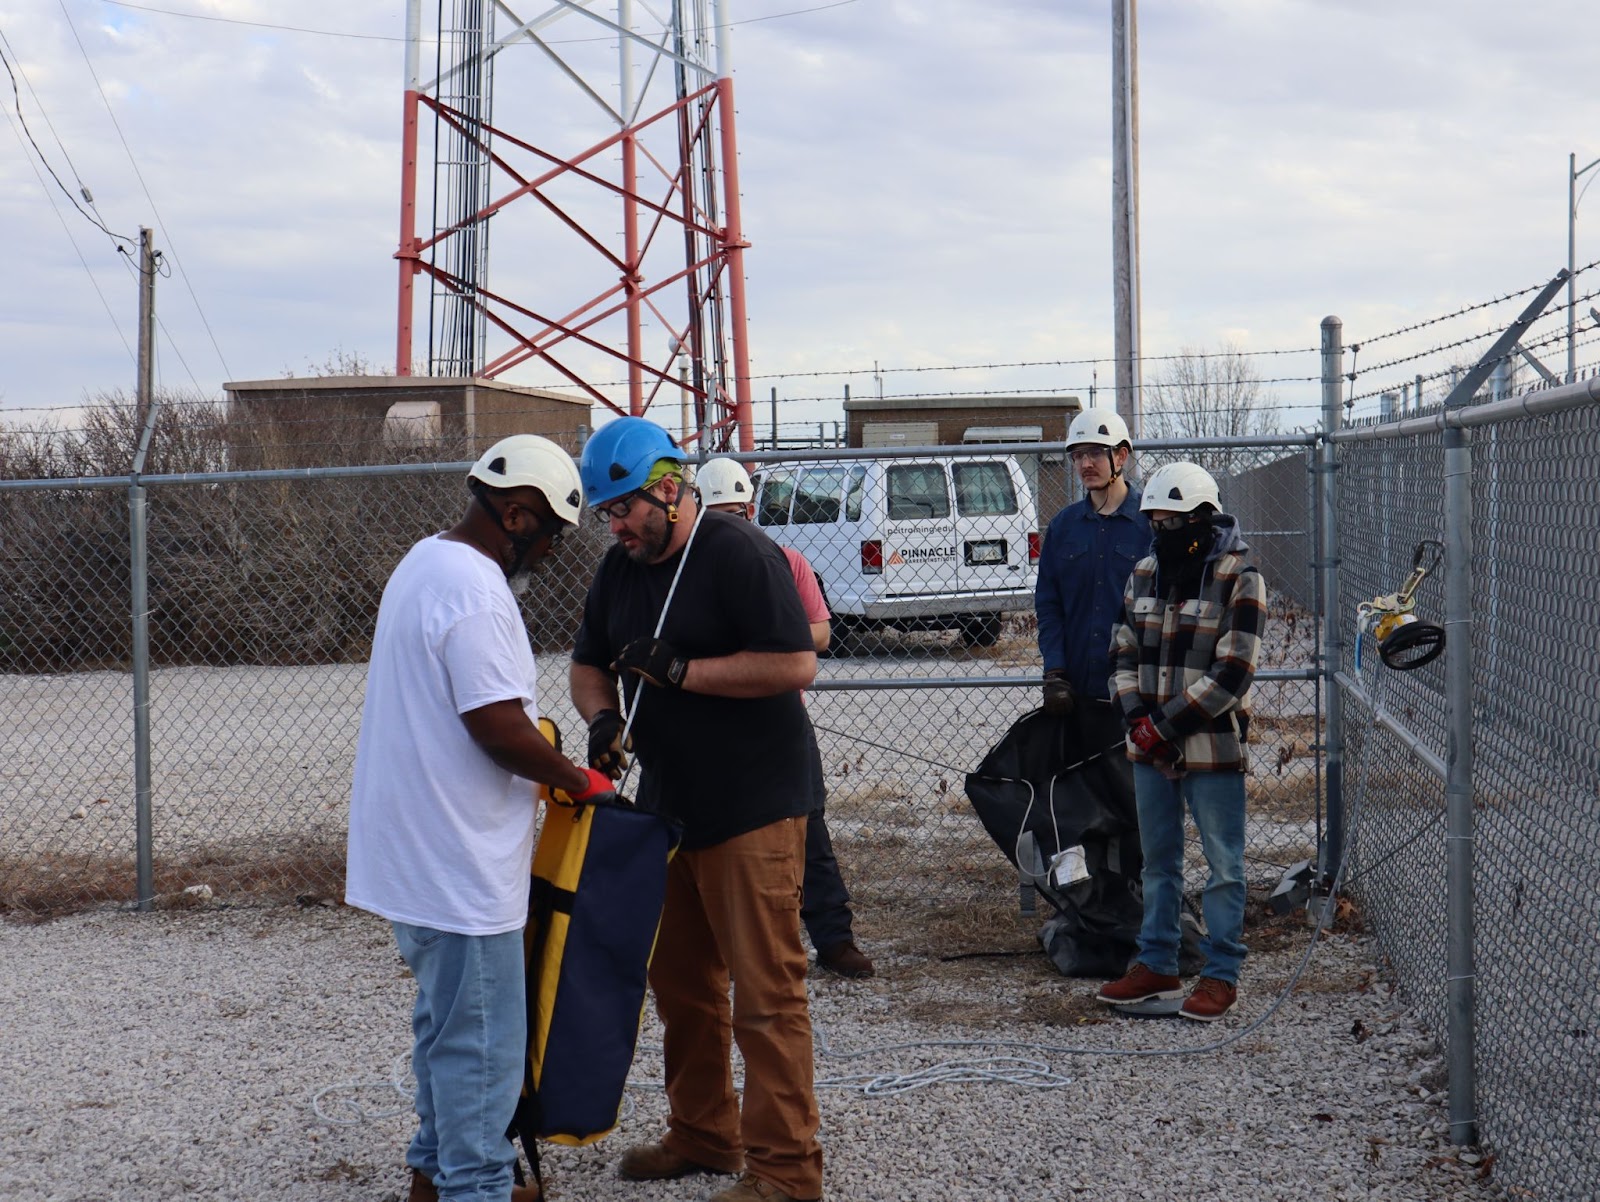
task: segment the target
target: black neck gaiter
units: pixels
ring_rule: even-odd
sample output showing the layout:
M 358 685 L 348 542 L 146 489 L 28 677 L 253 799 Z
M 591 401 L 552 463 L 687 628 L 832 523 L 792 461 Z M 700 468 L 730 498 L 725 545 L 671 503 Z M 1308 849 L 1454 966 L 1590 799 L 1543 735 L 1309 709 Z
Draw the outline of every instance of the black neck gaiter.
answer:
M 1154 547 L 1161 580 L 1168 588 L 1197 579 L 1203 570 L 1206 559 L 1214 540 L 1213 526 L 1209 521 L 1189 522 L 1175 530 L 1154 532 Z

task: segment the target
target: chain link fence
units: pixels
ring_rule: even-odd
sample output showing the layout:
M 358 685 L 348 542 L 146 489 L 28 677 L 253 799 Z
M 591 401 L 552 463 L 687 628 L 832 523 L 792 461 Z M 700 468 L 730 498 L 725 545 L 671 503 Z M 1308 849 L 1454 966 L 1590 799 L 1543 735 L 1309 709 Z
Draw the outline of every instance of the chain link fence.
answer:
M 340 897 L 349 788 L 372 629 L 387 573 L 415 540 L 453 524 L 467 503 L 463 463 L 145 476 L 149 657 L 149 846 L 155 898 L 180 903 L 191 888 L 229 902 Z M 1013 456 L 987 448 L 916 454 L 830 451 L 826 463 L 758 456 L 762 528 L 808 554 L 836 613 L 834 644 L 807 699 L 829 779 L 829 819 L 841 865 L 861 907 L 973 898 L 1016 888 L 1013 870 L 970 811 L 963 777 L 1038 698 L 1040 667 L 1031 600 L 1040 535 L 1048 521 L 1032 505 L 1040 473 L 1070 471 L 1055 447 Z M 129 479 L 0 481 L 0 561 L 8 584 L 0 601 L 0 907 L 21 911 L 136 900 L 137 837 Z M 1321 822 L 1314 617 L 1302 609 L 1298 582 L 1275 592 L 1256 701 L 1249 852 L 1259 881 L 1316 852 Z M 1302 582 L 1310 560 L 1308 439 L 1228 451 L 1174 444 L 1139 454 L 1145 475 L 1165 459 L 1212 456 L 1226 505 L 1234 484 Z M 522 601 L 540 670 L 540 704 L 577 747 L 583 730 L 567 696 L 567 655 L 590 577 L 611 536 L 589 516 L 536 574 Z
M 1600 581 L 1591 563 L 1600 541 L 1600 406 L 1591 398 L 1577 407 L 1536 415 L 1512 405 L 1470 430 L 1470 569 L 1471 859 L 1469 880 L 1451 880 L 1444 767 L 1451 756 L 1444 657 L 1406 673 L 1386 669 L 1366 636 L 1345 693 L 1345 796 L 1350 815 L 1348 882 L 1376 931 L 1406 995 L 1443 1039 L 1452 1030 L 1448 902 L 1454 889 L 1467 889 L 1474 923 L 1475 1003 L 1466 1030 L 1476 1049 L 1476 1125 L 1496 1156 L 1496 1177 L 1531 1198 L 1593 1198 L 1600 1155 L 1600 1000 L 1600 749 Z M 1341 585 L 1337 613 L 1350 648 L 1357 638 L 1356 605 L 1398 590 L 1412 570 L 1414 547 L 1424 539 L 1445 539 L 1445 452 L 1442 433 L 1414 420 L 1369 431 L 1383 436 L 1339 443 L 1338 518 Z M 1444 622 L 1448 599 L 1442 570 L 1426 578 L 1416 595 L 1416 612 L 1424 621 Z

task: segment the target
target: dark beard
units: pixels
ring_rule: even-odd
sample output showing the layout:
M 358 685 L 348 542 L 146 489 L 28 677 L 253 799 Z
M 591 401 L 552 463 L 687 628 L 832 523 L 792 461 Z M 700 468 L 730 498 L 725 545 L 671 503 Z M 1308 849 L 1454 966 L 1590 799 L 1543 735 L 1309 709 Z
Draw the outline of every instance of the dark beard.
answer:
M 671 541 L 673 529 L 666 519 L 665 514 L 658 514 L 659 525 L 654 521 L 647 524 L 644 530 L 638 532 L 636 545 L 625 552 L 634 562 L 648 564 L 658 561 L 665 553 Z

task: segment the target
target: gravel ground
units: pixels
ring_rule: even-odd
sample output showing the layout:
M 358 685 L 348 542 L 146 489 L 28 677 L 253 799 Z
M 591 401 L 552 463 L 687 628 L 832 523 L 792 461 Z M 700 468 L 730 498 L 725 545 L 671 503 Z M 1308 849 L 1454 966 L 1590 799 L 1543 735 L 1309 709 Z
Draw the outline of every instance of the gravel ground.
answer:
M 1287 939 L 1247 961 L 1240 1011 L 1220 1025 L 1107 1017 L 1089 998 L 1095 983 L 1055 977 L 1039 955 L 943 962 L 916 938 L 874 941 L 870 913 L 857 923 L 881 971 L 863 983 L 813 976 L 812 1016 L 833 1056 L 818 1045 L 820 1093 L 828 1197 L 836 1202 L 1001 1202 L 1025 1199 L 1445 1199 L 1502 1199 L 1471 1153 L 1449 1147 L 1436 1047 L 1371 968 L 1372 947 L 1358 936 L 1334 935 L 1319 948 L 1298 990 L 1262 1028 L 1245 1031 L 1286 986 L 1304 938 Z M 0 1059 L 0 1146 L 5 1147 L 3 1197 L 21 1202 L 159 1202 L 178 1197 L 384 1202 L 402 1197 L 409 1108 L 388 1082 L 404 1071 L 412 987 L 383 923 L 349 909 L 93 912 L 36 925 L 0 923 L 0 960 L 9 989 Z M 620 1182 L 613 1165 L 623 1146 L 657 1136 L 664 1111 L 653 1017 L 645 1029 L 628 1116 L 612 1136 L 591 1149 L 546 1149 L 551 1196 L 561 1202 L 690 1202 L 720 1188 L 720 1178 L 642 1185 Z M 916 1070 L 1006 1055 L 1040 1062 L 1032 1081 L 950 1081 L 868 1096 L 859 1085 L 864 1074 L 887 1090 Z M 1046 1048 L 893 1046 L 962 1039 L 1027 1041 Z M 994 944 L 1023 945 L 1020 926 Z M 1162 1049 L 1181 1055 L 1104 1055 Z M 1242 1035 L 1215 1052 L 1205 1045 Z

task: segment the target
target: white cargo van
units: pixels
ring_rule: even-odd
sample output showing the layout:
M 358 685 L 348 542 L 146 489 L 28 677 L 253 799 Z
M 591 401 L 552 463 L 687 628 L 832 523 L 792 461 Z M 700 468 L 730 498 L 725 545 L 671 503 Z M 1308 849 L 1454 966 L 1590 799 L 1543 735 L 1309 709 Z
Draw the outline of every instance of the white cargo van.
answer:
M 757 478 L 757 521 L 774 540 L 801 551 L 816 569 L 834 619 L 836 640 L 856 629 L 959 629 L 968 644 L 989 646 L 999 637 L 1003 613 L 1032 608 L 1040 541 L 1035 503 L 1023 469 L 1012 456 L 801 462 L 763 466 Z

